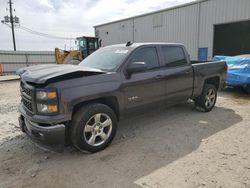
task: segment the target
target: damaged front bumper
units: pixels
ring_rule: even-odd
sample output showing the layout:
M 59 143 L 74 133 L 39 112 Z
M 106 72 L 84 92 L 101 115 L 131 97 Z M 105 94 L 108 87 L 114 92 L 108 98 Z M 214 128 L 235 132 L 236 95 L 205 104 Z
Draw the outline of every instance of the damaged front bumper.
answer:
M 65 141 L 65 126 L 64 124 L 50 125 L 46 126 L 42 126 L 25 118 L 22 114 L 19 118 L 19 124 L 21 128 L 21 130 L 27 134 L 31 139 L 43 147 L 47 149 L 53 150 L 56 151 L 62 151 L 64 147 Z

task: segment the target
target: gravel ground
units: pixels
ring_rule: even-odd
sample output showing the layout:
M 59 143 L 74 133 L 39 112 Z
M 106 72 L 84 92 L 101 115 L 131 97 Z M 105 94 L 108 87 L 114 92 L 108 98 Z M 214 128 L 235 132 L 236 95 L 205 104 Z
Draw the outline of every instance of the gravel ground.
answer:
M 250 96 L 236 90 L 228 90 L 219 93 L 218 101 L 213 111 L 209 113 L 203 113 L 195 111 L 192 104 L 183 104 L 168 108 L 162 108 L 126 119 L 119 123 L 119 128 L 117 136 L 109 148 L 101 152 L 93 154 L 83 154 L 71 147 L 67 147 L 63 153 L 55 153 L 41 149 L 33 143 L 19 130 L 17 122 L 18 113 L 17 108 L 20 99 L 19 94 L 19 85 L 18 81 L 0 83 L 0 184 L 0 188 L 17 187 L 34 187 L 39 188 L 46 187 L 89 187 L 93 188 L 98 187 L 130 187 L 171 187 L 201 187 L 250 188 L 250 182 L 250 100 Z

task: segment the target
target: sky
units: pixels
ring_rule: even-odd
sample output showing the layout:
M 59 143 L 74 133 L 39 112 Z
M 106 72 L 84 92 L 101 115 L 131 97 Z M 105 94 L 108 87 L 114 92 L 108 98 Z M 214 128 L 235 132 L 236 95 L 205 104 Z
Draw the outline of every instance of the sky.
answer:
M 12 0 L 14 10 L 15 8 L 14 16 L 20 17 L 20 26 L 28 28 L 35 31 L 61 37 L 74 38 L 81 36 L 94 36 L 94 30 L 93 26 L 121 19 L 146 13 L 162 9 L 181 4 L 190 2 L 195 0 Z M 15 27 L 16 42 L 17 50 L 52 51 L 57 47 L 64 49 L 76 48 L 74 40 L 57 39 L 53 39 L 32 34 L 23 30 L 18 26 Z M 7 25 L 0 23 L 0 50 L 13 50 L 11 30 Z M 5 9 L 8 8 L 7 0 L 0 0 L 0 20 L 3 20 L 4 16 L 9 15 L 9 12 Z

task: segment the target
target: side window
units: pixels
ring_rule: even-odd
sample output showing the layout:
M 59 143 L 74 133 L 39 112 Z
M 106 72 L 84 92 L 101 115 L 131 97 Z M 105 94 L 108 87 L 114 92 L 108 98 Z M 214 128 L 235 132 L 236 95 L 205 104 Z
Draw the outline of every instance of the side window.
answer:
M 157 52 L 155 47 L 146 47 L 141 49 L 140 49 L 134 53 L 130 61 L 130 63 L 135 62 L 145 62 L 146 65 L 148 70 L 156 68 L 160 67 L 159 66 L 158 57 Z
M 90 50 L 94 50 L 97 49 L 97 40 L 93 39 L 90 39 L 89 42 L 89 48 Z
M 187 65 L 187 61 L 183 50 L 181 47 L 171 46 L 164 46 L 163 45 L 162 50 L 164 57 L 165 66 L 168 67 L 175 67 Z
M 84 39 L 82 40 L 80 40 L 79 44 L 80 48 L 84 49 L 85 51 L 87 47 L 86 40 Z

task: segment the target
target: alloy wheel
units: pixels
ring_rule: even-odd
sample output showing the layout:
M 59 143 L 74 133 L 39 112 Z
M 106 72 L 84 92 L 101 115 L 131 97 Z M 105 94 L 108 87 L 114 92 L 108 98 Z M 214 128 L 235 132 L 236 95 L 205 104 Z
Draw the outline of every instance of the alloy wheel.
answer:
M 213 89 L 209 89 L 205 97 L 205 105 L 207 108 L 211 108 L 215 103 L 216 97 L 216 93 Z
M 85 126 L 83 134 L 84 134 L 84 138 L 87 143 L 92 146 L 99 146 L 103 144 L 104 142 L 108 140 L 112 131 L 112 121 L 110 117 L 106 114 L 102 113 L 98 113 L 91 117 L 87 122 Z

